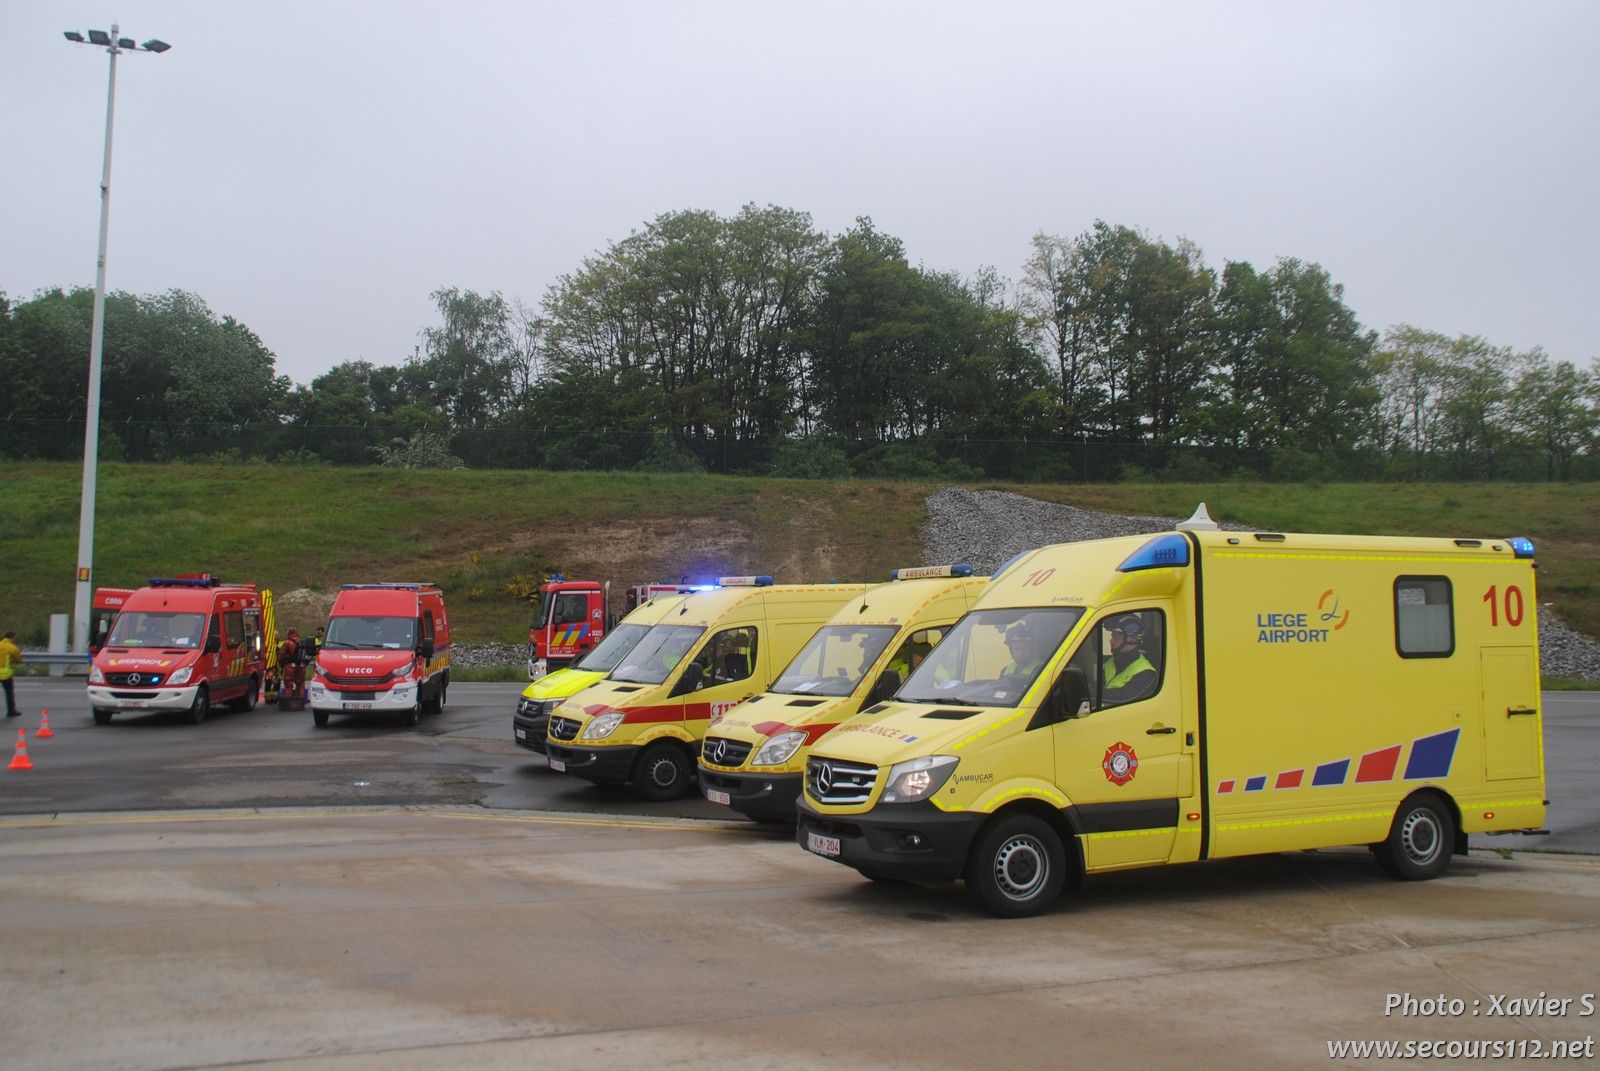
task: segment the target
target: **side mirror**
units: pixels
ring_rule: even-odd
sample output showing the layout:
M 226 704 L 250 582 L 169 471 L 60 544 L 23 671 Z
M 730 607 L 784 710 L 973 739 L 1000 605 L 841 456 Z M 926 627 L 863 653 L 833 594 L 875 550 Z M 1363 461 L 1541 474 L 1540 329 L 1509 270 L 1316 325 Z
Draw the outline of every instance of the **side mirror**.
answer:
M 898 691 L 902 682 L 897 671 L 893 669 L 886 669 L 880 676 L 866 698 L 864 705 L 872 705 L 888 699 Z
M 221 649 L 221 637 L 218 633 L 214 632 L 207 636 L 203 649 L 206 654 L 218 653 Z
M 704 667 L 697 661 L 692 661 L 686 666 L 682 676 L 669 695 L 674 697 L 698 690 L 701 686 L 704 674 Z
M 1090 712 L 1090 692 L 1086 676 L 1083 670 L 1077 667 L 1067 667 L 1057 680 L 1050 693 L 1050 700 L 1055 721 L 1063 721 L 1078 717 Z
M 423 640 L 418 643 L 417 652 L 424 660 L 430 659 L 434 656 L 435 650 L 433 641 L 429 640 Z

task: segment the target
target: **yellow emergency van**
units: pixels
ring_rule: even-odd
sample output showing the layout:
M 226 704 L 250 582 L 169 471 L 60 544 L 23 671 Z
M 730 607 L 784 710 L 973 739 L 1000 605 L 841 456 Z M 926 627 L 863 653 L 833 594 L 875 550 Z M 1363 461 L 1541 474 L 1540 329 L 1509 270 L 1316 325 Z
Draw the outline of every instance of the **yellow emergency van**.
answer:
M 767 690 L 722 717 L 704 739 L 699 759 L 699 779 L 704 797 L 759 821 L 792 822 L 810 744 L 861 709 L 891 696 L 934 647 L 947 629 L 972 606 L 988 577 L 973 577 L 971 565 L 902 568 L 892 572 L 890 581 L 847 601 L 798 653 Z
M 540 753 L 544 753 L 549 714 L 565 699 L 599 682 L 640 642 L 650 629 L 682 601 L 682 596 L 675 594 L 655 597 L 640 605 L 611 630 L 599 644 L 584 654 L 572 665 L 547 674 L 530 683 L 521 693 L 513 719 L 514 740 L 520 746 Z
M 774 585 L 771 576 L 722 577 L 718 589 L 690 594 L 633 648 L 607 679 L 569 698 L 550 715 L 546 745 L 550 767 L 600 783 L 630 783 L 641 796 L 654 800 L 676 799 L 689 791 L 695 772 L 695 757 L 708 727 L 732 707 L 767 688 L 776 674 L 843 603 L 869 589 L 867 584 Z
M 896 695 L 817 741 L 807 765 L 797 831 L 799 845 L 876 877 L 962 879 L 994 914 L 1019 917 L 1045 911 L 1071 876 L 1123 868 L 1351 844 L 1368 844 L 1386 870 L 1405 880 L 1436 877 L 1472 833 L 1533 830 L 1545 816 L 1533 545 L 1526 539 L 1397 538 L 1216 531 L 1203 508 L 1177 532 L 1051 546 L 1022 554 L 997 573 L 979 600 Z

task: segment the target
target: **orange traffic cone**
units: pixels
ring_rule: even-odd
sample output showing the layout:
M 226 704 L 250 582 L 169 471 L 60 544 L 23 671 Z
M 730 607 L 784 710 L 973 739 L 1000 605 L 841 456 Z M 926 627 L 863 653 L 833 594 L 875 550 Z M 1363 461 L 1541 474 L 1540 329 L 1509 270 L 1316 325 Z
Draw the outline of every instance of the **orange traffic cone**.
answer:
M 39 728 L 35 734 L 37 738 L 49 738 L 55 735 L 49 724 L 48 712 L 48 708 L 42 708 L 41 713 L 41 723 Z
M 25 730 L 19 727 L 15 753 L 8 767 L 9 770 L 28 770 L 33 768 L 33 764 L 28 756 Z

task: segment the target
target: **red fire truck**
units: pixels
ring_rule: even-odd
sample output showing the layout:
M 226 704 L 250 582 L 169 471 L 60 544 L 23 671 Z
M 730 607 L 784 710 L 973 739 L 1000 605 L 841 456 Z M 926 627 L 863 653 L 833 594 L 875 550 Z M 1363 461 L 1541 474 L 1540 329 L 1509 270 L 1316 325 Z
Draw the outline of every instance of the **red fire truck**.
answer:
M 528 668 L 532 680 L 569 665 L 602 641 L 617 617 L 609 610 L 610 581 L 570 580 L 560 574 L 553 574 L 539 590 L 529 631 Z M 656 595 L 676 593 L 685 589 L 678 584 L 650 583 L 626 588 L 624 616 Z
M 105 644 L 105 640 L 110 631 L 113 620 L 122 607 L 127 597 L 133 594 L 133 589 L 103 587 L 95 589 L 93 595 L 89 630 L 88 651 L 91 656 L 97 653 Z
M 103 646 L 92 660 L 87 693 L 96 724 L 106 725 L 118 711 L 173 711 L 186 713 L 191 724 L 204 721 L 214 703 L 226 701 L 237 711 L 254 708 L 267 664 L 261 594 L 254 583 L 227 584 L 206 574 L 182 574 L 174 578 L 156 578 L 124 597 Z

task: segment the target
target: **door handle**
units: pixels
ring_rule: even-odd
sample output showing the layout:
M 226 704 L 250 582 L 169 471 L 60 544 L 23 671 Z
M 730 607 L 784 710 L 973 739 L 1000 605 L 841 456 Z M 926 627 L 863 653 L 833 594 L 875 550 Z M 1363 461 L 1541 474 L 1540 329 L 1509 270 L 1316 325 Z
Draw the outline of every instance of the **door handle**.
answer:
M 1159 735 L 1172 734 L 1177 732 L 1176 727 L 1155 726 L 1146 730 L 1147 735 Z
M 1536 715 L 1538 709 L 1531 707 L 1519 708 L 1512 708 L 1508 707 L 1506 713 L 1508 717 Z

